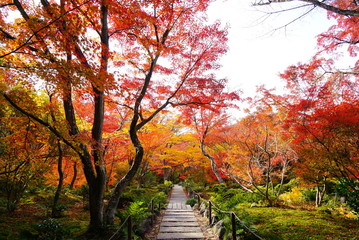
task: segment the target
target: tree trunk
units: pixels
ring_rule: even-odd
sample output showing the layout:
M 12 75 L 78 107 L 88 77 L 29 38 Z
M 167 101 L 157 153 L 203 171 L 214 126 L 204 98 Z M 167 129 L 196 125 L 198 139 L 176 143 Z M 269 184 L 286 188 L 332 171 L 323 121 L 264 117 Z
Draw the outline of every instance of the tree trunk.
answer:
M 57 207 L 58 203 L 61 193 L 63 185 L 64 176 L 62 168 L 63 155 L 63 151 L 60 140 L 59 139 L 57 143 L 58 149 L 58 154 L 59 152 L 58 161 L 58 171 L 59 177 L 57 189 L 54 197 L 52 209 L 52 217 L 58 217 L 59 215 L 58 209 Z
M 211 166 L 212 170 L 214 173 L 219 183 L 224 183 L 224 181 L 222 177 L 220 175 L 217 169 L 217 167 L 214 157 L 209 154 L 205 151 L 204 143 L 202 139 L 201 144 L 201 146 L 200 147 L 203 154 L 205 156 L 209 159 L 210 159 L 211 163 Z
M 77 178 L 77 163 L 78 162 L 74 161 L 73 166 L 73 175 L 69 188 L 72 189 L 74 188 L 74 185 Z
M 104 160 L 104 151 L 102 141 L 104 117 L 105 106 L 104 105 L 104 82 L 106 82 L 108 72 L 107 71 L 108 66 L 109 46 L 108 19 L 108 3 L 106 0 L 102 0 L 100 9 L 101 13 L 101 65 L 99 75 L 102 81 L 100 81 L 95 84 L 92 83 L 92 87 L 94 94 L 94 118 L 92 128 L 92 138 L 94 142 L 92 146 L 92 157 L 96 174 L 87 179 L 89 186 L 89 197 L 90 215 L 91 217 L 88 232 L 101 233 L 104 229 L 105 226 L 104 221 L 104 204 L 103 199 L 106 187 L 107 178 Z M 90 174 L 94 173 L 92 168 L 89 173 Z M 86 170 L 85 166 L 83 170 Z
M 317 185 L 316 190 L 316 199 L 315 204 L 316 202 L 316 207 L 320 207 L 322 203 L 323 198 L 325 194 L 326 188 L 326 184 L 325 179 L 323 185 L 322 189 L 321 189 L 319 184 Z
M 277 199 L 278 199 L 281 193 L 282 185 L 283 187 L 284 180 L 286 169 L 288 163 L 288 159 L 286 158 L 283 164 L 282 170 L 280 183 L 277 194 Z
M 130 130 L 130 134 L 131 140 L 136 150 L 136 155 L 131 167 L 127 174 L 117 183 L 112 194 L 107 206 L 105 214 L 105 221 L 106 225 L 110 225 L 110 226 L 114 225 L 114 218 L 115 214 L 119 201 L 120 196 L 125 187 L 131 182 L 138 170 L 141 164 L 143 158 L 144 152 L 144 150 L 138 138 L 137 134 L 137 130 L 131 128 Z
M 90 218 L 90 222 L 89 227 L 87 232 L 89 233 L 93 233 L 97 234 L 103 232 L 105 228 L 103 215 L 104 213 L 104 207 L 103 198 L 105 190 L 105 185 L 104 181 L 101 181 L 101 179 L 97 179 L 93 182 L 89 184 L 89 202 Z

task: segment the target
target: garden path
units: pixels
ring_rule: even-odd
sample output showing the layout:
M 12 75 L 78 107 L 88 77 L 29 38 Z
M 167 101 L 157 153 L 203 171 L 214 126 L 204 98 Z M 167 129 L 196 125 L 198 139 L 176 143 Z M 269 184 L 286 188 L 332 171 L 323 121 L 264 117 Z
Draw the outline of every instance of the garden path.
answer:
M 167 239 L 165 240 L 172 239 L 205 239 L 205 237 L 196 218 L 192 209 L 189 205 L 186 205 L 187 198 L 183 190 L 182 186 L 178 185 L 174 185 L 168 206 L 166 211 L 163 217 L 157 237 L 158 240 Z

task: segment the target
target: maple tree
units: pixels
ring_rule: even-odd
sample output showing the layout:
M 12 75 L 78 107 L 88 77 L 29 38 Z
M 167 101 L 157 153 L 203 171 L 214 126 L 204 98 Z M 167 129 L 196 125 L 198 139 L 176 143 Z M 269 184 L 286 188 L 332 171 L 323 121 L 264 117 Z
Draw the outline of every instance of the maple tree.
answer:
M 1 188 L 6 196 L 7 202 L 7 207 L 9 211 L 13 211 L 27 189 L 31 186 L 45 182 L 43 175 L 49 168 L 49 163 L 53 162 L 54 153 L 54 149 L 46 143 L 51 143 L 55 140 L 43 127 L 29 118 L 12 109 L 7 107 L 4 102 L 1 102 L 2 106 L 0 113 L 0 144 L 0 174 Z M 42 95 L 30 97 L 31 93 L 19 89 L 23 95 L 32 99 L 27 103 L 34 108 L 40 109 L 45 107 L 46 102 L 42 102 L 43 98 Z M 48 115 L 43 111 L 39 111 L 44 116 Z
M 292 93 L 287 95 L 289 109 L 288 113 L 287 126 L 291 128 L 296 134 L 295 145 L 299 152 L 302 152 L 302 159 L 304 165 L 308 167 L 307 161 L 313 162 L 310 168 L 304 167 L 303 169 L 308 175 L 316 172 L 316 176 L 321 177 L 330 176 L 339 179 L 343 179 L 358 178 L 357 146 L 356 142 L 358 138 L 358 93 L 357 77 L 347 74 L 340 73 L 327 75 L 321 74 L 323 63 L 319 61 L 317 65 L 310 64 L 288 69 L 282 76 L 287 79 Z
M 177 178 L 182 180 L 191 179 L 193 175 L 197 175 L 198 171 L 202 171 L 207 165 L 197 143 L 197 140 L 193 133 L 193 129 L 186 124 L 182 123 L 183 119 L 183 115 L 176 115 L 172 112 L 166 113 L 166 121 L 160 124 L 160 129 L 170 132 L 167 136 L 166 141 L 162 143 L 162 146 L 153 157 L 153 160 L 150 165 L 151 170 L 155 172 L 159 175 L 163 175 L 164 182 L 166 180 L 176 181 Z M 205 173 L 199 177 L 204 177 L 200 180 L 205 182 Z
M 187 109 L 184 114 L 183 122 L 189 126 L 194 130 L 200 146 L 199 147 L 203 155 L 210 160 L 211 165 L 211 169 L 219 183 L 225 183 L 219 171 L 217 164 L 220 164 L 221 160 L 214 157 L 215 150 L 212 154 L 206 149 L 212 148 L 212 152 L 215 145 L 215 143 L 221 140 L 220 133 L 226 130 L 228 124 L 229 118 L 228 114 L 226 112 L 230 107 L 235 107 L 234 102 L 240 100 L 238 91 L 226 91 L 225 87 L 227 80 L 223 79 L 216 83 L 217 94 L 214 97 L 215 102 L 211 105 L 199 105 L 195 107 Z
M 86 180 L 89 186 L 90 222 L 89 231 L 98 232 L 107 224 L 113 224 L 115 211 L 122 191 L 134 177 L 140 167 L 145 153 L 137 132 L 153 119 L 164 109 L 169 106 L 182 106 L 210 104 L 216 101 L 216 97 L 225 86 L 218 83 L 212 70 L 218 69 L 218 59 L 226 50 L 226 29 L 221 27 L 219 22 L 209 25 L 203 24 L 206 18 L 205 11 L 208 6 L 208 1 L 152 1 L 148 2 L 99 0 L 95 1 L 66 0 L 54 1 L 41 0 L 39 7 L 28 1 L 1 1 L 1 32 L 3 40 L 0 54 L 1 64 L 1 92 L 6 101 L 23 114 L 46 127 L 77 154 L 81 160 Z M 129 121 L 129 133 L 131 142 L 136 150 L 132 164 L 125 176 L 116 184 L 105 210 L 103 199 L 107 181 L 106 164 L 106 147 L 103 137 L 104 131 L 112 131 L 104 124 L 111 115 L 107 110 L 114 110 L 125 113 L 126 119 L 117 118 L 119 127 L 124 120 Z M 9 87 L 22 84 L 33 91 L 45 86 L 62 103 L 66 129 L 56 128 L 56 123 L 43 119 L 36 111 L 23 105 L 24 99 Z M 87 106 L 87 116 L 81 121 L 88 123 L 90 130 L 79 127 L 78 113 L 74 104 L 77 101 Z M 6 17 L 15 12 L 19 13 L 20 18 L 13 20 Z
M 224 131 L 229 117 L 225 115 L 219 111 L 214 111 L 210 109 L 200 108 L 198 110 L 198 114 L 193 113 L 192 116 L 194 124 L 194 128 L 196 131 L 197 138 L 200 145 L 200 148 L 203 155 L 210 160 L 211 165 L 211 169 L 219 183 L 224 183 L 223 177 L 221 175 L 218 164 L 222 164 L 221 163 L 220 159 L 215 159 L 213 149 L 216 144 L 214 144 L 220 140 L 218 132 Z M 208 152 L 210 146 L 213 153 Z
M 271 108 L 265 107 L 257 109 L 255 112 L 243 118 L 236 124 L 231 127 L 229 139 L 231 139 L 228 150 L 228 156 L 224 164 L 226 173 L 244 189 L 251 192 L 255 192 L 265 198 L 269 205 L 274 205 L 273 201 L 278 198 L 281 193 L 281 187 L 293 162 L 296 160 L 297 156 L 288 143 L 285 132 L 281 127 L 282 122 L 279 113 L 274 113 Z M 260 185 L 264 185 L 263 189 Z
M 289 67 L 281 76 L 287 83 L 286 88 L 288 92 L 281 96 L 275 95 L 267 90 L 262 91 L 266 103 L 281 109 L 288 114 L 285 121 L 287 131 L 292 133 L 292 146 L 298 154 L 300 160 L 296 166 L 296 174 L 308 183 L 315 184 L 317 190 L 316 203 L 319 207 L 325 191 L 326 183 L 329 178 L 335 178 L 341 181 L 352 183 L 358 180 L 357 148 L 355 144 L 357 137 L 358 77 L 359 62 L 356 58 L 358 50 L 359 37 L 358 32 L 358 2 L 346 0 L 342 1 L 336 0 L 329 1 L 303 0 L 303 2 L 326 9 L 328 17 L 337 21 L 328 30 L 318 36 L 318 51 L 308 63 L 300 63 Z M 342 55 L 352 57 L 353 65 L 344 70 L 336 66 Z M 290 2 L 288 1 L 257 1 L 258 5 L 279 2 Z M 355 184 L 349 184 L 351 191 L 355 191 Z

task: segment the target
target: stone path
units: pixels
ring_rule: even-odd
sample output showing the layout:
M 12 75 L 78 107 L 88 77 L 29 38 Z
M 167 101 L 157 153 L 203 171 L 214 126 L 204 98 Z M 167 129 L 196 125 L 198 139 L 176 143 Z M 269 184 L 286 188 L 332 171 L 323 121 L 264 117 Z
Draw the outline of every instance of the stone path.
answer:
M 189 205 L 186 205 L 187 198 L 183 190 L 182 186 L 174 185 L 168 206 L 166 211 L 163 217 L 157 237 L 158 240 L 165 239 L 201 239 L 205 239 L 204 235 L 196 219 L 193 211 Z

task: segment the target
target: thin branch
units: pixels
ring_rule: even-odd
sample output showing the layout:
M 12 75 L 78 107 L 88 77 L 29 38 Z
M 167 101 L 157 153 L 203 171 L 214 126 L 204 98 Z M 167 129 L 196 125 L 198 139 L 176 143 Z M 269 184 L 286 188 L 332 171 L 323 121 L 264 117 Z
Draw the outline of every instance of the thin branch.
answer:
M 359 15 L 359 10 L 343 9 L 327 4 L 323 3 L 326 1 L 312 0 L 300 0 L 300 1 L 309 3 L 315 6 L 317 6 L 326 10 L 337 13 L 341 15 L 358 17 Z M 269 5 L 273 3 L 280 3 L 287 2 L 291 2 L 294 0 L 266 0 L 268 1 L 262 0 L 257 1 L 259 2 L 255 2 L 251 5 L 256 6 L 258 6 Z
M 67 11 L 63 14 L 51 21 L 47 24 L 39 29 L 33 32 L 33 34 L 28 38 L 27 38 L 23 44 L 21 44 L 13 50 L 0 56 L 0 58 L 3 58 L 16 52 L 20 49 L 28 44 L 32 38 L 36 36 L 38 33 L 54 24 L 66 14 L 79 8 L 83 5 L 87 4 L 89 2 L 93 0 L 89 0 L 80 5 L 75 7 L 74 8 Z M 23 8 L 20 8 L 19 11 L 23 14 L 24 18 L 28 17 L 28 16 L 26 12 L 24 12 Z
M 23 161 L 12 170 L 9 170 L 1 172 L 0 171 L 0 175 L 9 174 L 15 172 L 20 169 L 23 165 L 27 163 L 26 161 Z
M 6 3 L 8 4 L 4 4 L 0 5 L 0 9 L 1 8 L 8 6 L 12 6 L 16 4 L 12 3 Z
M 15 103 L 6 93 L 2 93 L 2 94 L 7 101 L 8 102 L 17 110 L 26 116 L 32 119 L 37 122 L 46 127 L 59 138 L 70 147 L 77 153 L 80 155 L 78 156 L 82 156 L 82 153 L 71 143 L 66 139 L 65 138 L 55 127 L 51 126 L 48 122 L 43 120 L 28 112 Z
M 4 37 L 12 40 L 17 39 L 14 37 L 10 34 L 1 28 L 0 29 L 1 34 L 2 33 Z

